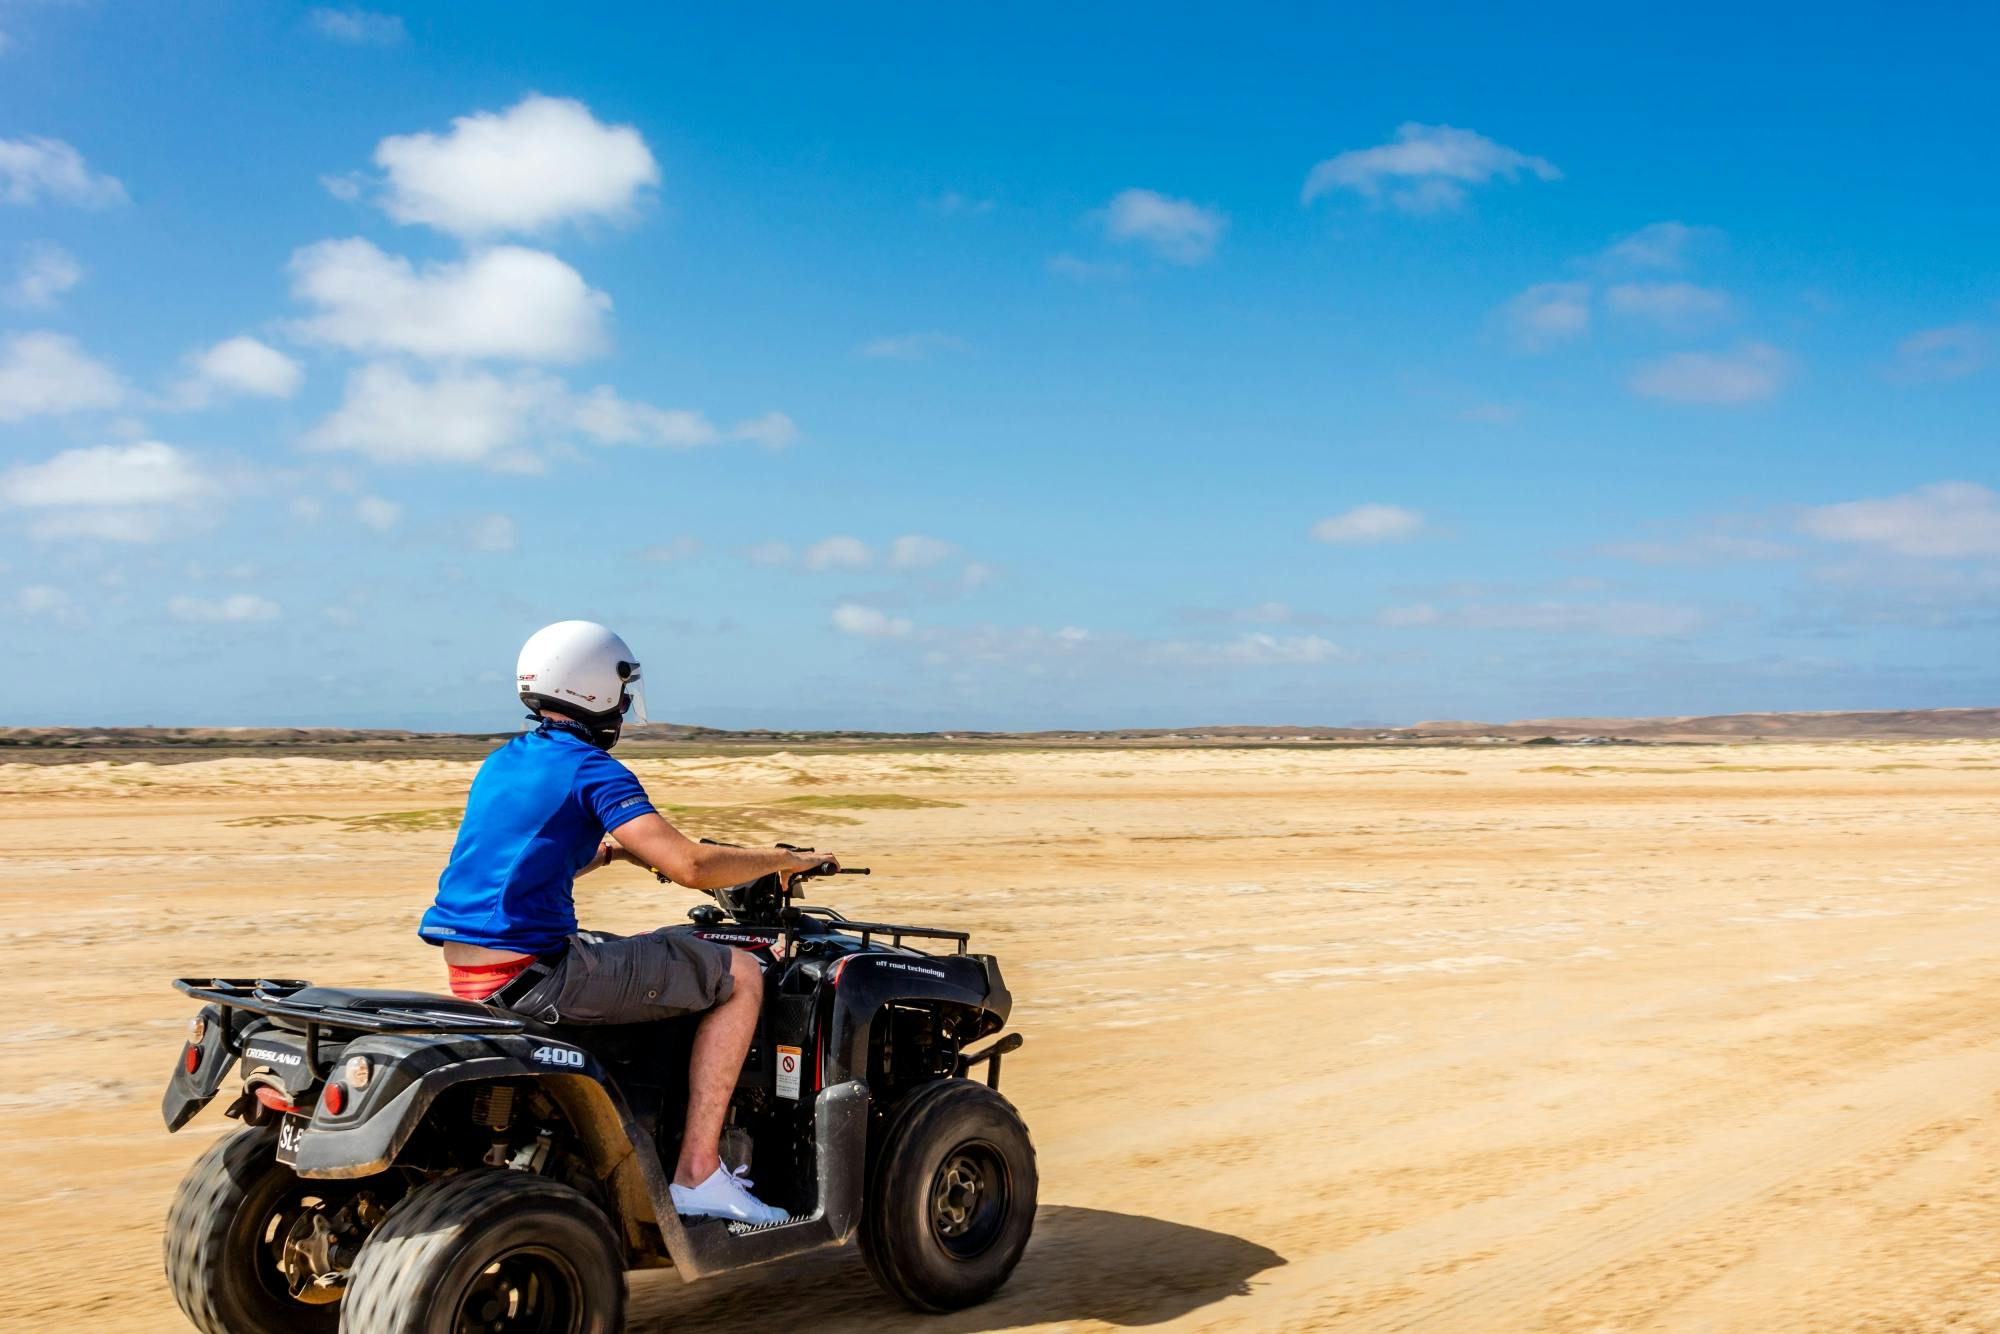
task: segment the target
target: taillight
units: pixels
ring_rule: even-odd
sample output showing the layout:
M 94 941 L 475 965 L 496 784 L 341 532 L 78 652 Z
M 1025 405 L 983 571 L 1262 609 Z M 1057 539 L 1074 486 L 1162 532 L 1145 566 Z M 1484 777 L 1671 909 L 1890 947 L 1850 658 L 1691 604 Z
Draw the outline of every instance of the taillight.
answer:
M 278 1112 L 290 1114 L 298 1113 L 299 1109 L 278 1090 L 263 1084 L 254 1085 L 253 1091 L 256 1098 L 263 1106 Z
M 342 1086 L 336 1083 L 330 1083 L 326 1086 L 323 1096 L 323 1105 L 328 1114 L 338 1116 L 344 1107 L 345 1097 L 345 1091 Z
M 194 1074 L 201 1062 L 201 1049 L 194 1045 L 190 1045 L 185 1048 L 183 1059 L 184 1068 L 187 1074 Z

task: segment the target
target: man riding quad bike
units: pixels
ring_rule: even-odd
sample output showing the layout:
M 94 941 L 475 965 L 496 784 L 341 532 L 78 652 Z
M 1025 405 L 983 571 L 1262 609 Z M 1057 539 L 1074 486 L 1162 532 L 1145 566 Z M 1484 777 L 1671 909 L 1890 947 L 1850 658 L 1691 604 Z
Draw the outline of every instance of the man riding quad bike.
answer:
M 1002 1055 L 1021 1045 L 1015 1034 L 970 1050 L 1003 1028 L 1012 1002 L 993 957 L 970 953 L 964 932 L 860 921 L 796 901 L 800 881 L 844 872 L 833 855 L 783 846 L 765 851 L 687 840 L 658 814 L 629 770 L 607 755 L 626 716 L 643 722 L 638 659 L 603 626 L 567 621 L 538 632 L 521 653 L 518 687 L 538 726 L 489 756 L 474 782 L 457 842 L 419 933 L 442 946 L 453 995 L 324 987 L 282 979 L 180 979 L 176 987 L 202 1001 L 161 1108 L 175 1131 L 213 1098 L 234 1066 L 245 1082 L 225 1113 L 246 1123 L 211 1146 L 185 1177 L 168 1219 L 165 1267 L 180 1307 L 207 1334 L 615 1331 L 622 1326 L 625 1269 L 670 1264 L 691 1280 L 859 1238 L 866 1263 L 883 1287 L 921 1310 L 946 1311 L 984 1300 L 1012 1273 L 1032 1230 L 1038 1178 L 1026 1128 L 997 1089 Z M 624 937 L 579 929 L 570 894 L 574 876 L 623 860 L 713 895 L 683 927 Z

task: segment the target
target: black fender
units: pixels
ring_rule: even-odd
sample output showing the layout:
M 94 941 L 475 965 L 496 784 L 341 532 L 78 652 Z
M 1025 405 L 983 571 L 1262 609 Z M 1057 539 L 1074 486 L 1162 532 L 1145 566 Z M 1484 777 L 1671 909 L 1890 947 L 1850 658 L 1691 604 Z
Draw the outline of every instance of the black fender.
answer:
M 590 1052 L 550 1036 L 525 1033 L 493 1036 L 369 1035 L 348 1042 L 332 1078 L 344 1082 L 344 1063 L 359 1055 L 371 1063 L 367 1087 L 351 1093 L 339 1116 L 329 1114 L 321 1098 L 297 1149 L 295 1169 L 301 1177 L 327 1179 L 364 1177 L 388 1170 L 444 1090 L 475 1081 L 531 1080 L 555 1101 L 581 1140 L 581 1148 L 603 1185 L 614 1224 L 631 1258 L 657 1254 L 658 1245 L 645 1229 L 661 1227 L 661 1210 L 671 1219 L 669 1178 L 653 1144 L 607 1070 Z
M 328 1112 L 324 1097 L 316 1104 L 298 1150 L 297 1174 L 312 1178 L 350 1178 L 371 1175 L 388 1169 L 442 1092 L 467 1082 L 529 1079 L 549 1089 L 566 1111 L 576 1098 L 601 1098 L 616 1112 L 624 1112 L 623 1099 L 609 1073 L 591 1052 L 547 1036 L 526 1033 L 485 1036 L 382 1034 L 360 1036 L 347 1043 L 328 1081 L 342 1083 L 346 1096 L 339 1115 Z M 358 1057 L 369 1062 L 367 1086 L 355 1088 L 344 1067 Z
M 629 1259 L 656 1255 L 661 1247 L 685 1280 L 691 1280 L 848 1242 L 860 1218 L 869 1095 L 865 1084 L 853 1080 L 821 1091 L 816 1098 L 815 1127 L 819 1196 L 814 1213 L 782 1224 L 753 1228 L 711 1219 L 685 1226 L 672 1206 L 669 1171 L 611 1078 L 592 1053 L 560 1041 L 526 1034 L 466 1039 L 374 1034 L 348 1043 L 342 1062 L 363 1055 L 372 1065 L 368 1085 L 338 1116 L 328 1115 L 322 1098 L 297 1151 L 296 1171 L 307 1178 L 352 1178 L 386 1171 L 442 1091 L 471 1081 L 530 1079 L 557 1101 L 579 1136 L 586 1155 L 602 1182 Z
M 198 1016 L 204 1027 L 203 1039 L 198 1043 L 186 1043 L 177 1055 L 161 1105 L 161 1113 L 169 1132 L 178 1131 L 213 1099 L 240 1054 L 240 1045 L 231 1031 L 229 1016 L 221 1006 L 209 1004 L 202 1007 Z M 187 1068 L 190 1051 L 194 1054 L 194 1068 Z
M 983 1013 L 980 1037 L 1001 1029 L 1011 1012 L 1011 994 L 1002 981 L 996 960 L 986 955 L 931 955 L 888 953 L 857 953 L 842 960 L 832 975 L 830 1010 L 825 1021 L 826 1040 L 818 1062 L 819 1087 L 827 1088 L 849 1080 L 867 1080 L 871 1029 L 880 1010 L 889 1003 L 945 1003 Z

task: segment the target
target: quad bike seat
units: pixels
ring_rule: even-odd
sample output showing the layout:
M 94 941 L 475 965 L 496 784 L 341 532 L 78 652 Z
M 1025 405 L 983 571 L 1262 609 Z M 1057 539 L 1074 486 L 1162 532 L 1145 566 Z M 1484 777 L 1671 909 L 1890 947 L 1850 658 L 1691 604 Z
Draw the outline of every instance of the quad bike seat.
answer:
M 499 1007 L 442 994 L 390 989 L 363 989 L 313 985 L 293 993 L 290 999 L 296 1003 L 343 1008 L 363 1012 L 391 1010 L 480 1019 L 521 1017 Z

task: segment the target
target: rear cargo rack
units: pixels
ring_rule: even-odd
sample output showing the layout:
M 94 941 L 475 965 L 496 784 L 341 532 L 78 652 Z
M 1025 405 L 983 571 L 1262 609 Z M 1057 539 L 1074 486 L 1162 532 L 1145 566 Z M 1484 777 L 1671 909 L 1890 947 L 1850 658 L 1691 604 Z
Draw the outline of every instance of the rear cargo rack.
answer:
M 294 994 L 313 985 L 303 980 L 224 978 L 180 978 L 173 983 L 176 989 L 192 997 L 255 1014 L 300 1021 L 312 1028 L 322 1026 L 378 1033 L 448 1032 L 473 1034 L 522 1032 L 526 1026 L 522 1020 L 498 1016 L 480 1016 L 429 1010 L 416 1006 L 364 1010 L 292 1000 Z

